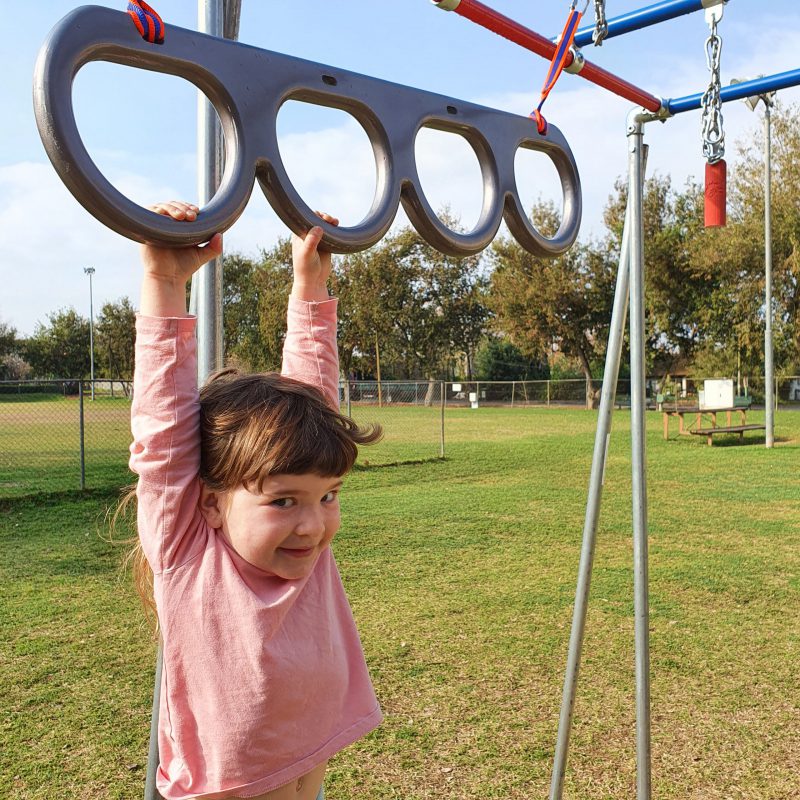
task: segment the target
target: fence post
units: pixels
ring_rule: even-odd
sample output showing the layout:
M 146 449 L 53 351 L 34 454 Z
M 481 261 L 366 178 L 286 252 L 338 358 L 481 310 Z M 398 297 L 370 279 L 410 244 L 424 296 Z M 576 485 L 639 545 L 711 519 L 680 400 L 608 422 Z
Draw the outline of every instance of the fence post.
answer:
M 79 397 L 79 441 L 80 457 L 80 489 L 85 490 L 85 452 L 84 429 L 84 412 L 83 385 L 82 381 L 78 381 Z
M 515 389 L 516 381 L 512 381 L 512 388 L 511 405 L 512 409 L 514 407 L 515 391 Z
M 547 383 L 547 406 L 549 409 L 550 405 L 550 384 L 551 382 L 548 378 Z
M 444 459 L 445 453 L 445 407 L 446 397 L 445 393 L 446 389 L 446 384 L 443 380 L 440 385 L 441 399 L 441 415 L 440 413 L 441 420 L 440 443 L 440 457 Z

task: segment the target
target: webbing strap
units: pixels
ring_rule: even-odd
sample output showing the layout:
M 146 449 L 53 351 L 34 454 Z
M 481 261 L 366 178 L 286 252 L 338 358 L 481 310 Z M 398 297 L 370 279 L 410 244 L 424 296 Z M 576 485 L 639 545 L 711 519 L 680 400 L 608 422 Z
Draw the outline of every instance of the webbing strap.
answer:
M 164 40 L 164 24 L 161 18 L 157 12 L 143 0 L 129 0 L 127 10 L 142 38 L 151 43 L 159 44 L 163 44 Z
M 540 134 L 544 135 L 547 130 L 547 123 L 541 112 L 542 107 L 561 74 L 573 43 L 574 38 L 583 13 L 576 8 L 576 2 L 573 2 L 564 28 L 558 40 L 557 47 L 550 63 L 550 67 L 542 89 L 539 105 L 533 110 L 529 116 L 536 121 L 537 127 Z

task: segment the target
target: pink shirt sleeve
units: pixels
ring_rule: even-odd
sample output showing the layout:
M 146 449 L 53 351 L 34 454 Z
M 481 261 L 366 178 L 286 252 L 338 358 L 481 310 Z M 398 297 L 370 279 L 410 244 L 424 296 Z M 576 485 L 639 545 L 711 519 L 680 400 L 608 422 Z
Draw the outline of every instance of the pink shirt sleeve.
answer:
M 333 298 L 321 302 L 304 301 L 290 297 L 287 314 L 287 333 L 284 345 L 282 374 L 314 386 L 322 390 L 334 408 L 339 409 L 339 367 L 337 343 L 337 300 Z
M 199 428 L 199 404 L 196 374 L 195 318 L 153 318 L 139 315 L 136 324 L 136 354 L 131 426 L 133 437 L 129 466 L 139 477 L 137 485 L 137 520 L 140 539 L 146 556 L 154 572 L 158 573 L 183 564 L 199 552 L 204 543 L 191 533 L 202 529 L 198 507 L 200 451 Z

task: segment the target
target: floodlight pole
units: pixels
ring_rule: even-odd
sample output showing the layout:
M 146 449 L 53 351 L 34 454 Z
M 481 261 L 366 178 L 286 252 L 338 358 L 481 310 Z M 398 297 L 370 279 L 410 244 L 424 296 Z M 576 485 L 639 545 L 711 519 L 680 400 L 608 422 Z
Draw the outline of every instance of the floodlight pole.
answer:
M 771 184 L 771 110 L 774 103 L 775 91 L 749 95 L 742 98 L 751 111 L 755 111 L 760 101 L 765 105 L 764 130 L 764 198 L 765 202 L 764 217 L 765 261 L 765 330 L 764 353 L 765 391 L 765 424 L 766 430 L 765 443 L 768 450 L 774 446 L 774 414 L 776 402 L 775 391 L 773 341 L 772 324 L 773 316 L 772 276 Z M 731 85 L 740 86 L 745 82 L 733 79 Z
M 93 334 L 93 296 L 92 277 L 95 272 L 94 267 L 86 267 L 83 272 L 89 276 L 90 314 L 90 366 L 91 388 L 91 399 L 93 402 L 95 398 L 94 371 L 94 357 Z
M 773 336 L 772 329 L 773 309 L 772 286 L 772 242 L 771 219 L 771 116 L 772 98 L 766 94 L 760 97 L 765 106 L 764 128 L 765 142 L 765 173 L 764 180 L 765 202 L 765 400 L 766 448 L 774 447 L 774 411 L 775 407 L 774 384 Z

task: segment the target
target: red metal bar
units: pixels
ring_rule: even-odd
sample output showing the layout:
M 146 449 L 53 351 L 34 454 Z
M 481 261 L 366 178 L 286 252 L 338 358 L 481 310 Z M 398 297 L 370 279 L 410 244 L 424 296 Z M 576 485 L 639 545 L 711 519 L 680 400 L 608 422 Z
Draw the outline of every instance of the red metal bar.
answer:
M 434 0 L 435 4 L 445 10 L 452 10 L 473 22 L 549 60 L 550 61 L 557 46 L 550 40 L 492 9 L 477 0 Z M 652 112 L 658 112 L 662 106 L 661 100 L 619 77 L 585 60 L 579 75 L 584 78 Z M 567 68 L 573 63 L 574 57 L 571 53 L 565 62 Z

